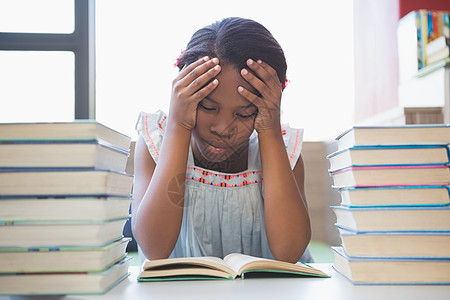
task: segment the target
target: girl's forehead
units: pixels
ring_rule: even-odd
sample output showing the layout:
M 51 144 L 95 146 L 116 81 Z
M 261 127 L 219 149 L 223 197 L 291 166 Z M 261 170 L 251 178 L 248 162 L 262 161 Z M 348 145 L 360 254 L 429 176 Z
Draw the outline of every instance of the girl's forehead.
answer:
M 223 66 L 221 71 L 217 77 L 219 84 L 213 92 L 205 98 L 220 105 L 235 106 L 241 108 L 252 107 L 253 105 L 238 92 L 238 87 L 241 86 L 254 93 L 257 94 L 257 90 L 253 87 L 241 76 L 240 71 L 233 67 L 229 66 Z

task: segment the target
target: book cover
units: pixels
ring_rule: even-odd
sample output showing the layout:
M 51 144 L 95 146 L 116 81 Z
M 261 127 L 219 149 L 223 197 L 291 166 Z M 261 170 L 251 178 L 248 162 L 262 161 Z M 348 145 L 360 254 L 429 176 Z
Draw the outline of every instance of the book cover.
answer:
M 61 221 L 65 222 L 72 221 L 101 221 L 125 218 L 129 217 L 129 207 L 131 203 L 131 197 L 106 197 L 84 196 L 69 197 L 63 196 L 15 197 L 10 196 L 8 197 L 0 197 L 0 221 L 6 222 L 15 221 Z
M 450 185 L 450 170 L 448 164 L 440 165 L 413 165 L 391 166 L 366 166 L 350 167 L 335 171 L 330 172 L 333 182 L 335 188 L 348 187 L 365 187 L 388 186 L 401 186 L 432 185 Z
M 338 189 L 338 191 L 341 197 L 341 205 L 349 207 L 369 207 L 392 206 L 396 207 L 413 206 L 441 206 L 450 205 L 450 188 L 446 185 L 430 185 L 428 186 L 422 185 L 416 186 L 391 186 L 369 187 L 346 187 Z
M 329 172 L 332 172 L 350 167 L 373 166 L 392 166 L 415 165 L 444 165 L 449 163 L 449 150 L 447 145 L 400 145 L 398 146 L 357 146 L 337 151 L 327 156 L 330 166 Z
M 66 141 L 53 141 L 49 140 L 31 141 L 0 141 L 0 168 L 77 168 L 106 169 L 120 172 L 124 172 L 129 155 L 129 151 L 108 145 L 104 145 L 97 141 L 78 141 L 74 140 Z
M 131 238 L 123 238 L 104 245 L 93 247 L 36 247 L 32 248 L 22 247 L 0 247 L 0 273 L 12 273 L 65 272 L 96 272 L 101 271 L 111 266 L 122 259 L 126 256 L 126 248 Z
M 331 208 L 336 215 L 337 219 L 336 225 L 349 230 L 366 231 L 376 231 L 380 232 L 389 231 L 450 231 L 450 206 L 435 207 L 433 206 L 420 207 L 416 206 L 406 207 L 389 207 L 367 208 L 351 208 L 343 206 L 332 206 Z
M 97 221 L 59 222 L 49 222 L 38 221 L 18 222 L 14 221 L 10 222 L 0 222 L 0 247 L 25 247 L 29 248 L 50 247 L 79 247 L 100 246 L 122 238 L 123 228 L 128 218 L 104 221 Z
M 446 145 L 450 143 L 450 124 L 410 124 L 412 125 L 394 126 L 355 126 L 347 130 L 338 136 L 336 139 L 338 146 L 338 150 L 349 148 L 356 146 L 404 145 L 410 145 L 437 144 Z
M 94 120 L 76 120 L 71 122 L 46 122 L 14 123 L 0 123 L 0 140 L 5 141 L 30 141 L 51 140 L 55 141 L 66 140 L 93 141 L 100 141 L 104 144 L 109 144 L 115 147 L 125 150 L 129 150 L 131 141 L 130 137 L 112 129 Z
M 355 284 L 374 284 L 393 285 L 428 284 L 426 285 L 450 284 L 450 259 L 411 258 L 380 258 L 372 257 L 368 258 L 350 257 L 346 254 L 342 247 L 332 247 L 334 255 L 334 262 L 333 266 L 335 270 Z
M 0 196 L 4 197 L 9 196 L 80 196 L 85 195 L 108 196 L 122 196 L 129 197 L 131 193 L 133 181 L 133 176 L 128 174 L 106 170 L 78 169 L 66 169 L 62 170 L 48 169 L 33 169 L 25 170 L 14 168 L 12 169 L 0 169 Z
M 56 295 L 79 294 L 103 294 L 122 281 L 129 276 L 128 268 L 130 263 L 130 258 L 127 257 L 105 270 L 97 272 L 64 272 L 42 273 L 17 273 L 13 274 L 7 273 L 0 273 L 0 294 L 7 295 Z
M 367 231 L 349 230 L 338 226 L 343 248 L 350 257 L 384 257 L 389 258 L 400 257 L 404 257 L 415 258 L 413 257 L 450 259 L 450 231 L 396 231 L 388 230 L 379 232 Z

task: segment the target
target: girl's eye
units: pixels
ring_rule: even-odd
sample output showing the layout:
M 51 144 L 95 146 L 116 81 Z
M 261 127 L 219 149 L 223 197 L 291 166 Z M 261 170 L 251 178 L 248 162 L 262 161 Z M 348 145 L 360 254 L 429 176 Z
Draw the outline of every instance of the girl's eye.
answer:
M 250 114 L 237 114 L 238 117 L 243 119 L 247 119 L 252 117 L 257 114 L 256 113 L 255 111 L 254 113 Z
M 199 103 L 199 106 L 203 109 L 207 111 L 213 111 L 216 109 L 212 107 L 208 107 L 201 103 Z

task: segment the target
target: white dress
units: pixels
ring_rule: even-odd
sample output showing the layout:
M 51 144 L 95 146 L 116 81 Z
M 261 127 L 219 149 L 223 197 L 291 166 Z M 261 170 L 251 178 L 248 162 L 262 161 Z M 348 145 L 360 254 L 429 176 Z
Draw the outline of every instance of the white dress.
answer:
M 257 133 L 255 132 L 250 136 L 249 145 L 248 169 L 244 172 L 229 174 L 208 170 L 195 166 L 192 151 L 189 151 L 186 173 L 183 218 L 179 238 L 170 257 L 210 256 L 223 257 L 230 253 L 236 252 L 260 257 L 273 258 L 269 248 L 265 231 L 264 219 L 263 180 Z M 135 128 L 144 139 L 153 159 L 157 163 L 165 130 L 167 115 L 160 110 L 152 114 L 141 112 Z M 291 166 L 294 167 L 301 153 L 303 131 L 283 125 L 283 136 Z M 308 249 L 301 258 L 301 262 L 312 262 Z

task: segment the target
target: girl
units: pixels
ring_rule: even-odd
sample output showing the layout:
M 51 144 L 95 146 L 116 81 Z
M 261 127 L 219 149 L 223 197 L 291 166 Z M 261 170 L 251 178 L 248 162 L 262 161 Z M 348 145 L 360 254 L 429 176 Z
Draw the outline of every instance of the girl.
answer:
M 133 192 L 132 217 L 133 233 L 144 255 L 149 259 L 186 256 L 215 256 L 220 257 L 235 252 L 293 262 L 311 260 L 307 248 L 311 234 L 304 189 L 304 167 L 300 153 L 303 132 L 280 125 L 280 103 L 286 77 L 286 61 L 281 47 L 266 28 L 254 21 L 240 18 L 228 18 L 201 29 L 195 33 L 177 62 L 180 72 L 173 82 L 170 106 L 168 117 L 160 111 L 155 114 L 141 113 L 137 126 L 139 134 L 135 155 L 135 179 Z

